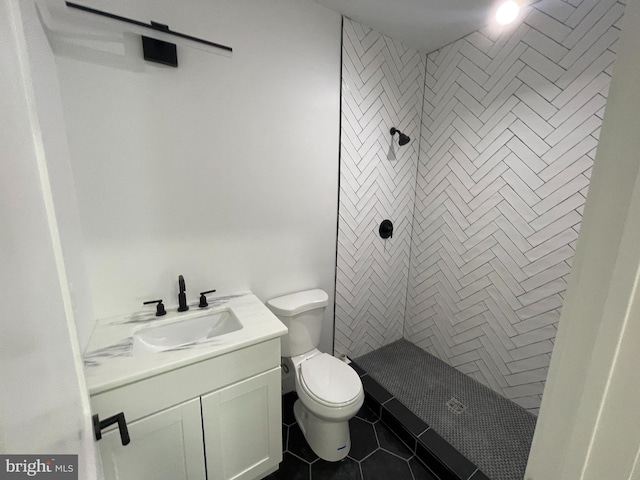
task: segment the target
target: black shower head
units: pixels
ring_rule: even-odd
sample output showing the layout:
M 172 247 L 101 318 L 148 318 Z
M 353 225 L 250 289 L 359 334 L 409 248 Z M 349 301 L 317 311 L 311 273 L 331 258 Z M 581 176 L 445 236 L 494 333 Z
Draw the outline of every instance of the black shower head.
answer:
M 410 142 L 410 137 L 404 134 L 395 128 L 393 126 L 390 130 L 391 136 L 395 135 L 395 133 L 399 133 L 399 146 L 403 146 Z

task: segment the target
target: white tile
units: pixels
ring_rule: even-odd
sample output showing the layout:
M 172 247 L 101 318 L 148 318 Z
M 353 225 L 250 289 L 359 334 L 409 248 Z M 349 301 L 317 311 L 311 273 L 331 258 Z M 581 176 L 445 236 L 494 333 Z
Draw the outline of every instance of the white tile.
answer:
M 532 205 L 537 203 L 541 200 L 539 196 L 511 169 L 505 172 L 502 177 L 509 186 L 513 189 L 518 192 L 519 195 L 528 205 Z
M 606 72 L 607 67 L 613 64 L 615 58 L 615 54 L 608 50 L 606 50 L 599 56 L 595 59 L 590 52 L 579 58 L 561 77 L 557 79 L 556 84 L 562 88 L 563 92 L 556 97 L 552 102 L 555 106 L 560 107 L 569 99 L 578 93 L 583 88 L 587 85 L 604 70 Z
M 463 42 L 460 48 L 459 52 L 471 61 L 478 67 L 482 70 L 486 69 L 490 62 L 491 62 L 491 58 L 469 41 L 469 36 Z
M 491 188 L 496 194 L 503 184 L 504 186 L 504 181 L 499 177 L 509 168 L 506 164 L 499 162 L 485 174 L 482 178 L 478 178 L 477 183 L 470 188 L 470 192 L 472 195 L 476 195 L 488 188 Z M 470 218 L 469 221 L 473 222 L 474 220 Z
M 552 82 L 556 82 L 565 72 L 563 68 L 535 50 L 531 48 L 528 48 L 521 57 L 522 61 L 532 69 Z
M 479 31 L 476 31 L 464 38 L 470 43 L 482 52 L 487 52 L 492 48 L 493 42 Z
M 597 140 L 591 136 L 588 136 L 554 161 L 545 169 L 540 172 L 539 173 L 540 178 L 546 181 L 548 181 L 565 170 L 571 167 L 574 163 L 579 161 L 581 162 L 594 161 L 589 157 L 584 158 L 584 155 L 588 154 L 592 151 L 592 147 L 597 145 Z
M 464 232 L 470 237 L 463 244 L 465 248 L 472 249 L 484 240 L 490 235 L 498 229 L 495 223 L 490 222 L 483 227 L 472 233 L 471 235 L 469 231 Z
M 559 278 L 526 293 L 517 297 L 518 301 L 524 306 L 530 305 L 546 297 L 562 292 L 566 289 L 567 283 L 563 278 Z
M 619 32 L 616 28 L 612 27 L 616 20 L 621 17 L 624 10 L 623 6 L 617 6 L 612 9 L 590 29 L 586 31 L 586 33 L 562 60 L 559 64 L 565 68 L 571 67 L 582 55 L 586 54 L 593 55 L 598 54 L 611 47 L 619 38 Z
M 506 318 L 498 316 L 493 317 L 495 309 L 491 310 L 484 313 L 486 321 L 482 326 L 483 331 L 485 335 L 484 339 L 480 337 L 485 349 L 490 352 L 494 352 L 498 355 L 501 362 L 505 364 L 512 361 L 512 357 L 507 349 L 514 347 L 511 341 L 509 334 L 515 334 L 511 325 Z M 496 357 L 495 354 L 491 356 Z
M 570 272 L 570 267 L 565 262 L 561 262 L 528 278 L 520 283 L 521 287 L 526 291 L 530 291 L 562 277 Z
M 552 324 L 529 332 L 512 337 L 513 342 L 516 347 L 523 347 L 531 344 L 535 344 L 555 337 L 556 331 Z M 513 350 L 511 353 L 513 357 Z
M 531 384 L 535 382 L 540 382 L 546 380 L 546 371 L 543 367 L 538 369 L 532 370 L 510 375 L 506 375 L 505 379 L 510 386 L 527 385 Z
M 452 83 L 447 89 L 443 89 L 443 94 L 441 98 L 435 98 L 436 106 L 430 116 L 433 118 L 434 124 L 438 125 L 450 114 L 457 103 L 457 99 L 453 96 L 460 88 L 457 83 Z
M 572 228 L 568 228 L 556 236 L 553 236 L 525 253 L 525 254 L 531 261 L 535 261 L 566 245 L 570 245 L 577 239 L 578 235 Z M 575 250 L 574 246 L 571 247 Z
M 525 397 L 533 395 L 541 395 L 544 390 L 544 384 L 540 382 L 512 387 L 505 388 L 503 391 L 505 396 L 509 399 L 516 401 L 520 397 Z
M 569 35 L 568 34 L 562 43 L 569 48 L 575 47 L 581 39 L 597 26 L 598 22 L 607 17 L 606 23 L 613 25 L 617 19 L 621 16 L 624 9 L 621 5 L 616 5 L 617 0 L 599 0 L 594 6 L 575 26 Z M 608 15 L 611 16 L 611 12 L 615 12 L 614 18 L 607 18 Z
M 471 128 L 475 131 L 477 131 L 484 125 L 467 107 L 467 106 L 459 102 L 454 108 L 454 112 Z
M 477 116 L 481 115 L 484 111 L 485 107 L 480 103 L 487 93 L 481 86 L 465 74 L 461 73 L 458 77 L 457 82 L 462 88 L 456 92 L 457 98 L 464 104 Z
M 559 320 L 560 314 L 555 310 L 552 311 L 544 312 L 538 315 L 525 320 L 515 325 L 516 330 L 520 333 L 526 333 L 548 325 L 557 325 Z M 561 298 L 559 294 L 550 298 Z
M 554 130 L 552 126 L 524 103 L 520 102 L 513 110 L 514 114 L 541 138 L 544 138 L 553 133 Z
M 502 132 L 491 144 L 485 147 L 484 151 L 479 155 L 472 159 L 476 167 L 480 168 L 491 158 L 505 146 L 513 136 L 513 132 L 507 130 Z
M 548 354 L 542 354 L 516 361 L 507 363 L 507 367 L 514 373 L 525 372 L 529 370 L 533 370 L 537 368 L 545 368 L 549 367 L 550 359 Z
M 486 176 L 493 168 L 504 160 L 510 152 L 509 147 L 503 146 L 496 152 L 490 155 L 486 161 L 479 168 L 475 168 L 475 165 L 473 165 L 475 171 L 470 174 L 474 181 L 478 181 Z
M 507 44 L 492 61 L 485 71 L 490 75 L 488 79 L 481 83 L 486 90 L 490 90 L 497 84 L 499 80 L 503 78 L 507 75 L 514 77 L 521 68 L 513 69 L 514 65 L 519 59 L 523 52 L 527 49 L 527 45 L 520 41 L 526 32 L 517 31 L 516 35 L 512 35 Z
M 544 154 L 542 155 L 542 159 L 549 164 L 554 162 L 577 145 L 581 144 L 588 138 L 589 134 L 598 128 L 601 124 L 601 120 L 594 116 L 592 116 L 573 130 Z M 593 143 L 587 142 L 584 147 L 589 150 L 593 147 Z
M 481 357 L 477 349 L 473 351 L 460 355 L 452 356 L 448 359 L 449 363 L 454 367 L 480 359 Z
M 506 183 L 502 178 L 497 178 L 489 183 L 486 188 L 476 195 L 472 200 L 468 202 L 468 206 L 471 211 L 476 211 L 480 206 L 484 204 L 502 188 Z
M 552 352 L 553 348 L 553 343 L 549 340 L 546 340 L 534 343 L 509 350 L 510 355 L 516 360 L 520 360 L 543 354 L 547 354 Z
M 521 121 L 516 119 L 509 127 L 512 132 L 531 150 L 537 155 L 544 159 L 544 154 L 550 150 L 550 146 L 534 132 Z
M 556 310 L 562 307 L 563 301 L 560 295 L 553 295 L 553 296 L 542 299 L 521 309 L 517 310 L 516 314 L 521 321 L 514 324 L 515 326 L 519 325 L 524 321 L 535 318 L 543 314 L 550 312 L 554 312 L 559 315 Z M 532 329 L 533 328 L 523 329 L 517 326 L 519 333 L 523 333 Z
M 530 88 L 549 102 L 552 102 L 562 91 L 558 86 L 530 67 L 526 67 L 519 72 L 518 77 L 521 80 Z
M 476 338 L 473 339 L 466 342 L 458 343 L 455 346 L 451 347 L 451 353 L 454 355 L 459 355 L 473 351 L 477 350 L 477 349 L 482 347 L 482 343 Z
M 538 214 L 508 185 L 506 185 L 500 189 L 500 194 L 504 199 L 518 214 L 524 221 L 528 223 L 537 218 Z
M 544 139 L 549 145 L 554 146 L 576 129 L 580 129 L 583 124 L 592 117 L 594 117 L 594 124 L 599 126 L 602 120 L 595 115 L 606 103 L 606 99 L 600 95 L 596 95 L 588 102 L 578 110 L 571 115 L 568 119 Z M 588 132 L 592 133 L 595 129 Z
M 451 199 L 458 207 L 461 213 L 466 216 L 471 212 L 471 207 L 468 206 L 473 200 L 473 196 L 456 175 L 449 175 L 448 169 L 443 171 L 447 174 L 447 178 L 450 186 L 445 189 L 445 190 Z M 463 232 L 463 235 L 467 236 Z
M 568 26 L 573 29 L 581 22 L 594 7 L 598 4 L 599 0 L 576 0 L 575 6 L 577 7 L 567 20 L 564 23 Z
M 539 155 L 533 151 L 517 136 L 515 136 L 506 144 L 519 159 L 532 170 L 536 173 L 538 173 L 549 165 L 541 160 Z
M 491 248 L 491 250 L 495 255 L 497 257 L 491 260 L 490 264 L 499 275 L 500 275 L 510 288 L 513 293 L 517 295 L 525 293 L 520 283 L 527 279 L 521 268 L 510 255 L 502 245 L 498 244 Z
M 581 215 L 574 211 L 572 211 L 561 217 L 557 220 L 526 238 L 534 246 L 541 245 L 543 242 L 557 238 L 567 229 L 579 223 L 581 219 Z
M 405 335 L 447 361 L 453 358 L 460 368 L 533 411 L 538 409 L 566 286 L 610 84 L 611 66 L 619 44 L 621 4 L 611 0 L 543 0 L 530 8 L 524 23 L 497 34 L 486 28 L 426 56 L 346 19 L 343 64 L 344 97 L 342 101 L 341 193 L 340 202 L 336 305 L 336 349 L 362 352 L 401 335 L 404 311 Z M 388 124 L 397 124 L 415 140 L 406 148 L 396 150 L 397 162 L 387 162 Z M 380 216 L 394 218 L 399 237 L 384 245 L 375 234 Z M 405 233 L 413 227 L 413 239 Z
M 518 103 L 518 99 L 511 95 L 504 103 L 497 108 L 489 108 L 480 116 L 480 121 L 485 123 L 477 130 L 478 135 L 485 138 L 496 128 L 504 130 L 508 127 L 515 118 L 511 115 L 509 115 L 512 111 L 514 106 Z M 481 146 L 477 148 L 481 150 Z M 494 105 L 497 106 L 498 102 Z
M 456 66 L 470 78 L 480 85 L 484 85 L 488 81 L 490 77 L 488 73 L 471 60 L 464 56 Z M 465 42 L 465 45 L 470 45 L 469 43 Z
M 551 210 L 559 205 L 567 199 L 571 197 L 576 193 L 589 184 L 589 180 L 583 175 L 579 175 L 570 180 L 559 189 L 558 189 L 546 197 L 537 204 L 533 206 L 533 210 L 540 215 Z M 565 210 L 561 208 L 555 211 L 559 214 Z M 540 224 L 548 223 L 545 218 L 545 221 L 541 221 Z M 531 226 L 534 228 L 537 226 L 533 225 Z
M 569 50 L 564 46 L 545 35 L 534 29 L 531 29 L 523 39 L 523 42 L 554 62 L 558 63 L 567 53 Z
M 492 237 L 497 241 L 504 250 L 508 252 L 511 259 L 521 268 L 528 266 L 530 263 L 527 257 L 522 252 L 530 249 L 530 245 L 525 241 L 524 247 L 515 243 L 519 241 L 517 237 L 518 233 L 513 231 L 513 229 L 506 229 L 502 228 L 495 232 Z M 508 221 L 503 223 L 508 224 Z
M 527 84 L 522 84 L 515 94 L 518 98 L 544 119 L 548 120 L 557 113 L 558 109 L 549 102 L 537 92 L 531 89 Z
M 472 268 L 477 266 L 477 264 L 470 265 L 469 267 L 464 270 L 469 272 L 459 279 L 463 288 L 458 291 L 460 298 L 463 299 L 491 285 L 490 279 L 488 279 L 488 275 L 493 272 L 493 267 L 488 263 L 484 263 L 473 270 L 469 271 Z M 475 259 L 481 259 L 489 261 L 493 256 L 491 251 L 486 253 L 473 258 Z
M 518 60 L 513 64 L 505 74 L 501 76 L 497 83 L 489 90 L 481 102 L 487 109 L 497 108 L 510 98 L 509 97 L 515 93 L 522 83 L 522 81 L 517 78 L 518 73 L 523 70 L 526 66 L 522 61 Z
M 465 156 L 473 162 L 478 157 L 478 153 L 472 145 L 456 130 L 452 126 L 450 134 L 449 132 L 450 138 L 447 139 L 452 143 L 448 143 L 447 151 L 453 145 L 454 145 L 463 152 Z
M 520 233 L 523 237 L 527 238 L 535 232 L 533 229 L 519 214 L 508 202 L 505 201 L 498 204 L 498 209 L 502 214 L 507 221 L 511 224 L 516 231 Z
M 475 183 L 471 177 L 463 167 L 459 163 L 456 158 L 454 158 L 449 160 L 447 166 L 467 190 L 469 190 L 475 186 Z
M 569 181 L 592 168 L 593 164 L 593 160 L 587 156 L 582 156 L 572 163 L 567 165 L 566 162 L 570 158 L 563 158 L 557 161 L 552 165 L 557 172 L 554 177 L 548 177 L 552 170 L 547 170 L 544 175 L 546 182 L 536 188 L 536 193 L 542 197 L 546 197 L 553 192 L 561 188 Z
M 480 136 L 461 118 L 453 111 L 450 113 L 456 117 L 452 122 L 452 124 L 458 131 L 471 145 L 476 146 L 481 140 Z M 456 105 L 458 102 L 456 98 Z
M 534 6 L 530 11 L 529 15 L 525 18 L 525 22 L 529 25 L 557 42 L 561 42 L 571 33 L 571 29 L 562 23 L 555 19 L 538 10 L 537 11 Z
M 541 0 L 535 4 L 535 8 L 561 22 L 566 24 L 566 21 L 574 12 L 576 8 L 563 1 L 555 0 Z
M 508 304 L 511 309 L 516 310 L 522 307 L 523 305 L 519 299 L 512 293 L 509 287 L 502 279 L 497 273 L 493 273 L 488 276 L 492 281 L 495 288 L 499 293 L 503 300 Z M 497 300 L 494 296 L 494 300 Z
M 543 182 L 529 164 L 523 161 L 521 157 L 513 153 L 505 157 L 505 162 L 513 173 L 526 184 L 528 188 L 535 190 L 544 186 Z M 508 142 L 511 147 L 515 146 L 520 153 L 522 150 L 518 148 L 521 143 L 520 141 L 517 145 L 513 145 L 517 142 Z M 535 167 L 539 169 L 541 162 L 535 162 Z M 530 152 L 524 151 L 525 155 Z

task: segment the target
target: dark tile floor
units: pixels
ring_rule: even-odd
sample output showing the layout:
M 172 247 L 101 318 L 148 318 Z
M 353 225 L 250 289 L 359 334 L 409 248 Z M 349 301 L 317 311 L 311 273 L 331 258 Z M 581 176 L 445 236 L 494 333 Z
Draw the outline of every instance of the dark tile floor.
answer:
M 341 462 L 327 462 L 318 458 L 308 445 L 293 415 L 293 405 L 298 396 L 293 392 L 283 396 L 283 460 L 278 471 L 265 478 L 272 480 L 388 480 L 436 480 L 417 458 L 378 418 L 368 407 L 364 406 L 350 422 L 351 438 L 352 444 L 350 454 Z

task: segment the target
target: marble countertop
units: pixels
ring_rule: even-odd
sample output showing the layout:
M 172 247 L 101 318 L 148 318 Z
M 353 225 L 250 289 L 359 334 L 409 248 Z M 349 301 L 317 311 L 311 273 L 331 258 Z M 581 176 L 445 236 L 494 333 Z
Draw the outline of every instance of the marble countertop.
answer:
M 167 316 L 156 317 L 152 308 L 126 316 L 121 316 L 98 320 L 83 356 L 85 376 L 89 393 L 93 395 L 178 368 L 285 335 L 288 330 L 269 309 L 251 292 L 242 292 L 227 295 L 217 294 L 208 296 L 209 307 L 200 310 L 195 304 L 188 312 L 179 312 L 167 310 Z M 188 319 L 230 309 L 243 325 L 242 329 L 206 340 L 185 345 L 148 355 L 133 355 L 133 336 L 136 331 L 152 326 L 157 326 Z

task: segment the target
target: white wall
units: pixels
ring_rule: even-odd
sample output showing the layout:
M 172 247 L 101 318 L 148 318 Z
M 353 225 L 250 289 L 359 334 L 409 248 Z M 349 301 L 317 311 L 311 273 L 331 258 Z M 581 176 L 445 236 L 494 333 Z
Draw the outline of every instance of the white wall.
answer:
M 170 306 L 177 302 L 177 275 L 185 275 L 189 301 L 197 302 L 197 292 L 214 288 L 223 292 L 250 288 L 263 300 L 297 290 L 320 287 L 327 291 L 333 304 L 336 236 L 340 67 L 340 16 L 308 0 L 190 2 L 159 2 L 93 1 L 86 4 L 124 16 L 168 24 L 174 30 L 232 46 L 233 55 L 171 37 L 178 45 L 179 69 L 144 62 L 137 34 L 146 30 L 60 7 L 56 0 L 44 15 L 57 60 L 84 240 L 84 251 L 95 313 L 97 318 L 140 310 L 142 301 L 161 298 Z M 333 310 L 327 310 L 321 347 L 329 352 L 332 348 Z
M 33 3 L 15 0 L 3 0 L 0 4 L 0 96 L 0 205 L 0 257 L 0 297 L 2 308 L 0 323 L 0 452 L 20 454 L 79 454 L 80 478 L 96 479 L 96 459 L 90 421 L 88 398 L 81 369 L 80 354 L 74 323 L 74 313 L 61 238 L 70 232 L 73 239 L 72 211 L 59 223 L 54 206 L 54 197 L 62 198 L 52 191 L 51 182 L 66 183 L 65 164 L 68 168 L 61 108 L 53 57 L 36 16 Z

